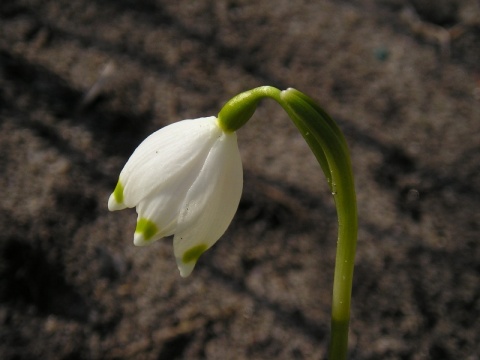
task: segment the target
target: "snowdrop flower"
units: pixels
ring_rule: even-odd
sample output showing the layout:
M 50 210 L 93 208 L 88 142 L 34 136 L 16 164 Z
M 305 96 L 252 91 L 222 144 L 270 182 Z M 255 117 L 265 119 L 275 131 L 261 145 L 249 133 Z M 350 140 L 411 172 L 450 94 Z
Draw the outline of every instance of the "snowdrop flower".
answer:
M 148 245 L 161 238 L 173 235 L 174 253 L 181 276 L 186 277 L 191 273 L 200 255 L 214 244 L 224 234 L 238 207 L 241 195 L 243 183 L 242 165 L 237 143 L 236 132 L 223 131 L 216 117 L 207 117 L 197 119 L 180 121 L 160 129 L 145 139 L 134 152 L 121 172 L 118 183 L 108 202 L 108 207 L 111 211 L 135 207 L 138 214 L 136 229 L 134 235 L 134 244 L 139 246 Z
M 325 175 L 334 199 L 338 217 L 338 233 L 335 271 L 333 283 L 332 310 L 329 358 L 347 359 L 351 296 L 358 227 L 358 220 L 354 179 L 348 147 L 344 135 L 333 119 L 310 97 L 292 88 L 283 91 L 270 86 L 261 86 L 239 94 L 229 100 L 221 109 L 218 116 L 182 121 L 166 127 L 149 136 L 135 151 L 126 164 L 108 204 L 110 210 L 119 210 L 128 207 L 136 207 L 138 216 L 134 240 L 135 245 L 146 245 L 165 236 L 174 235 L 174 252 L 181 276 L 186 277 L 191 273 L 200 255 L 214 244 L 226 230 L 236 211 L 241 196 L 243 179 L 242 168 L 235 132 L 252 117 L 260 100 L 269 98 L 277 102 L 290 117 L 312 151 Z

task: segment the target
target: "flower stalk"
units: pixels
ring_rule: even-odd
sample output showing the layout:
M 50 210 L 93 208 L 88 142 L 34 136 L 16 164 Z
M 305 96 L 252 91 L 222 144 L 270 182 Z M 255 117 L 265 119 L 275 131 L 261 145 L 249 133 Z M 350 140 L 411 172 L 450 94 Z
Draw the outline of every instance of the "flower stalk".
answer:
M 270 98 L 278 102 L 287 113 L 304 138 L 322 168 L 335 201 L 338 220 L 338 236 L 332 299 L 331 334 L 329 350 L 329 360 L 341 360 L 347 358 L 351 297 L 357 236 L 358 222 L 355 188 L 353 173 L 347 143 L 340 129 L 330 116 L 310 98 L 304 94 L 291 88 L 284 91 L 268 86 L 263 86 L 239 95 L 226 104 L 219 115 L 219 120 L 223 127 L 236 130 L 238 122 L 229 120 L 235 118 L 239 110 L 231 111 L 231 108 L 246 106 L 253 115 L 252 107 L 255 107 L 261 98 Z

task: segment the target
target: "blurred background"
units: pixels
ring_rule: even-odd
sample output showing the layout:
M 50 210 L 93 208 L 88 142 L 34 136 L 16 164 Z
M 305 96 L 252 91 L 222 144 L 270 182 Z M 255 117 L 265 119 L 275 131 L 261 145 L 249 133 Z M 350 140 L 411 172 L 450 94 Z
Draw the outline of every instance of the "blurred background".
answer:
M 350 359 L 479 359 L 480 273 L 480 2 L 473 0 L 252 1 L 70 0 L 1 0 L 0 15 L 0 358 L 12 359 L 324 359 L 327 350 L 337 225 L 334 203 L 320 168 L 282 109 L 271 101 L 262 102 L 251 121 L 237 133 L 245 170 L 245 188 L 237 215 L 224 237 L 200 259 L 191 277 L 182 280 L 176 267 L 170 237 L 144 249 L 133 246 L 136 211 L 107 212 L 107 200 L 129 155 L 149 133 L 181 119 L 216 115 L 226 101 L 238 93 L 262 85 L 294 87 L 310 95 L 334 117 L 344 132 L 351 150 L 358 195 L 360 226 L 350 334 Z

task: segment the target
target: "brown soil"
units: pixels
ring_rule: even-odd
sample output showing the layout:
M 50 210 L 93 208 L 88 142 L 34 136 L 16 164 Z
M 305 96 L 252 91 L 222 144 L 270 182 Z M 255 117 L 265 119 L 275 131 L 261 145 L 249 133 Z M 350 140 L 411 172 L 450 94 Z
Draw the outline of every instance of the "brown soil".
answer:
M 480 245 L 480 4 L 475 0 L 250 1 L 70 0 L 2 0 L 0 7 L 0 359 L 324 359 L 328 342 L 331 287 L 337 227 L 334 206 L 321 171 L 308 149 L 281 109 L 271 101 L 262 103 L 253 119 L 238 134 L 245 170 L 245 188 L 238 213 L 224 237 L 201 258 L 192 276 L 183 280 L 176 269 L 170 238 L 144 249 L 132 244 L 136 215 L 133 210 L 109 213 L 105 203 L 127 158 L 144 137 L 160 127 L 185 118 L 215 115 L 225 101 L 239 92 L 261 85 L 298 88 L 318 100 L 338 121 L 351 147 L 359 200 L 360 229 L 352 311 L 350 359 L 479 359 L 480 347 Z

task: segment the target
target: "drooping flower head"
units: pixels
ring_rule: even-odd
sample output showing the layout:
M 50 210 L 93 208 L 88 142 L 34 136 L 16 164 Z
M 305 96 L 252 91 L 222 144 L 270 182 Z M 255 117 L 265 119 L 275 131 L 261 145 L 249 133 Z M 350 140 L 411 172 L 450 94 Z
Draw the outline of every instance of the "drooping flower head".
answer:
M 332 302 L 332 333 L 330 339 L 329 359 L 347 359 L 351 295 L 358 226 L 355 186 L 348 147 L 344 135 L 331 117 L 310 97 L 292 88 L 282 91 L 270 86 L 262 86 L 236 95 L 223 106 L 217 118 L 213 117 L 182 121 L 164 128 L 151 135 L 138 147 L 125 166 L 108 204 L 110 210 L 119 210 L 128 207 L 137 207 L 138 218 L 134 239 L 135 245 L 146 245 L 165 236 L 174 235 L 174 252 L 181 275 L 185 277 L 191 273 L 199 256 L 216 242 L 228 227 L 238 206 L 242 189 L 242 168 L 235 131 L 242 127 L 253 115 L 259 101 L 266 98 L 274 99 L 287 113 L 311 149 L 326 177 L 336 204 L 339 225 Z
M 134 236 L 134 244 L 139 246 L 148 245 L 163 237 L 174 235 L 174 253 L 181 276 L 186 277 L 191 273 L 200 255 L 214 244 L 225 232 L 237 210 L 241 195 L 243 183 L 242 166 L 235 132 L 223 131 L 215 116 L 189 120 L 184 120 L 162 128 L 145 139 L 134 152 L 121 172 L 118 183 L 108 202 L 108 206 L 111 211 L 135 207 L 138 214 L 136 230 Z

